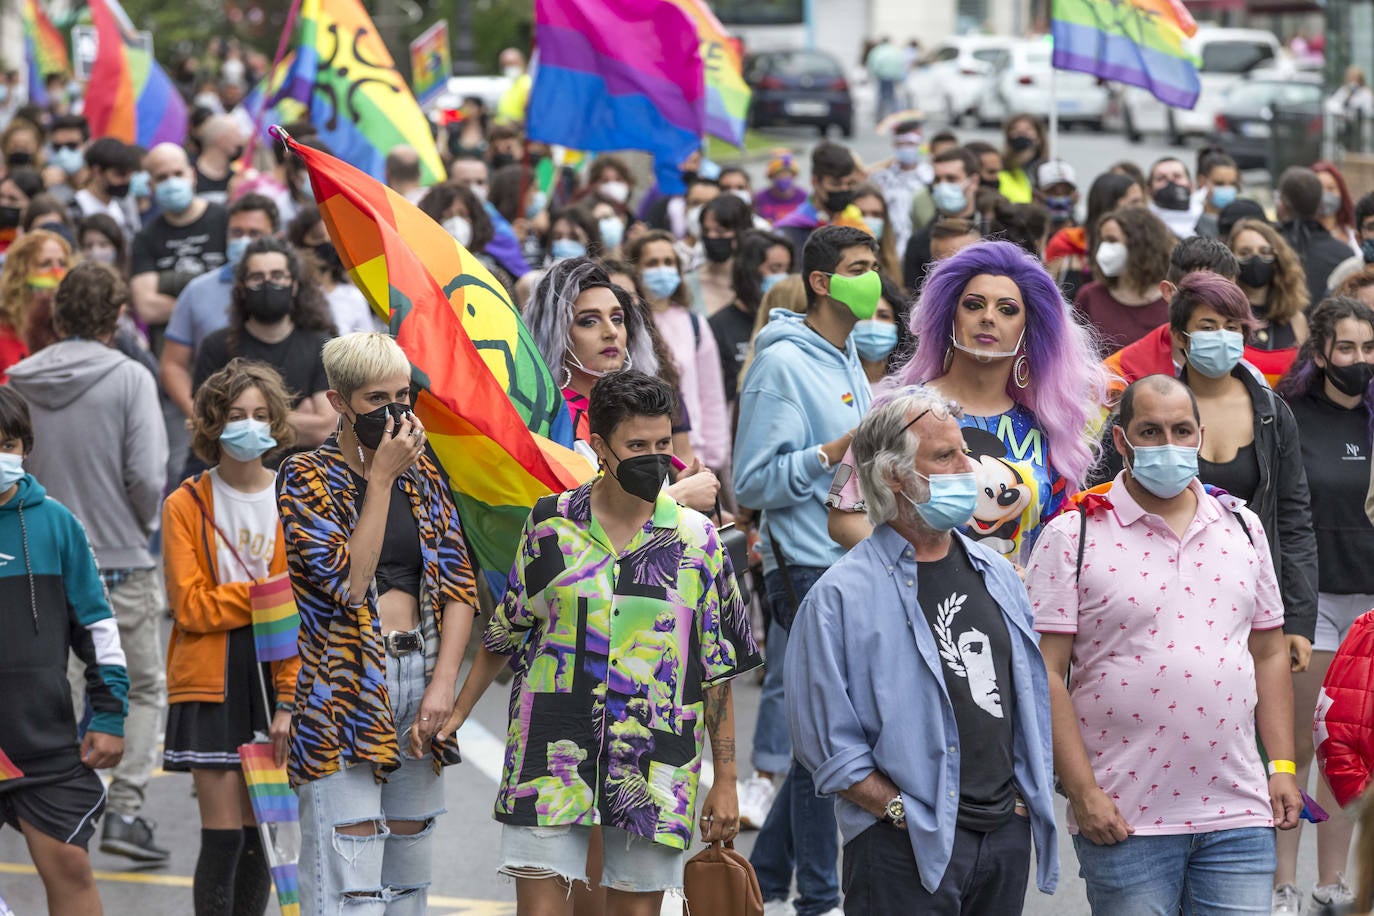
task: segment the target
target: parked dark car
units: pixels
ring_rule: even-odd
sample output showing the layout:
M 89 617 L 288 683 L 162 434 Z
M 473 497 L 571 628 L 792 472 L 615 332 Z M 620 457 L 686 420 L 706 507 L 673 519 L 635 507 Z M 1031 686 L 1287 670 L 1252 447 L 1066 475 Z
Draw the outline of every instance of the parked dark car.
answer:
M 833 124 L 846 137 L 852 136 L 854 109 L 849 83 L 838 60 L 824 51 L 796 50 L 762 52 L 746 56 L 743 68 L 745 79 L 753 91 L 751 122 L 756 128 L 774 125 L 809 125 L 817 127 L 823 136 Z
M 1216 114 L 1212 142 L 1233 157 L 1241 169 L 1276 169 L 1275 143 L 1290 144 L 1298 140 L 1298 135 L 1310 134 L 1317 146 L 1317 154 L 1312 159 L 1319 158 L 1322 130 L 1322 87 L 1315 76 L 1299 73 L 1280 78 L 1253 78 L 1237 84 L 1227 93 Z M 1276 137 L 1276 129 L 1283 132 Z

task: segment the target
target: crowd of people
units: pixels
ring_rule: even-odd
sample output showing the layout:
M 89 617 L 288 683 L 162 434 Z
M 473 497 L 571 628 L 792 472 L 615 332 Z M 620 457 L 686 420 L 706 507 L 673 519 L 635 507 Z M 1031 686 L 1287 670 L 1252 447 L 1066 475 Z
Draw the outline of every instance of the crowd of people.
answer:
M 475 569 L 452 494 L 415 413 L 410 363 L 348 277 L 298 160 L 278 144 L 249 158 L 237 78 L 183 83 L 197 107 L 186 142 L 143 150 L 91 131 L 67 105 L 5 107 L 0 157 L 0 580 L 8 595 L 0 680 L 30 699 L 0 724 L 0 812 L 25 838 L 55 914 L 101 912 L 87 845 L 153 866 L 169 859 L 143 809 L 154 769 L 191 773 L 202 830 L 191 898 L 196 915 L 264 913 L 272 882 L 237 748 L 266 739 L 300 799 L 302 912 L 424 913 L 445 767 L 460 762 L 457 732 L 503 668 L 514 671 L 506 752 L 495 806 L 502 864 L 522 914 L 657 914 L 663 892 L 679 891 L 692 842 L 758 830 L 751 857 L 768 915 L 1019 912 L 1029 882 L 1052 894 L 1058 879 L 1057 829 L 1069 830 L 1094 913 L 1296 912 L 1300 813 L 1318 821 L 1315 907 L 1372 909 L 1374 853 L 1360 850 L 1358 881 L 1346 878 L 1355 816 L 1311 763 L 1340 759 L 1342 785 L 1365 785 L 1374 756 L 1360 690 L 1324 690 L 1324 678 L 1371 648 L 1346 636 L 1374 602 L 1369 458 L 1374 420 L 1374 193 L 1354 200 L 1338 166 L 1321 161 L 1276 175 L 1274 214 L 1245 193 L 1235 161 L 1216 148 L 1079 177 L 1032 115 L 1010 116 L 999 148 L 910 120 L 893 126 L 891 158 L 868 164 L 837 142 L 770 154 L 765 185 L 697 154 L 680 164 L 683 192 L 664 193 L 633 157 L 604 154 L 533 177 L 551 151 L 474 98 L 438 137 L 449 178 L 424 188 L 415 149 L 392 149 L 385 180 L 474 254 L 514 301 L 565 398 L 580 450 L 598 470 L 586 484 L 533 505 L 511 570 Z M 260 663 L 251 621 L 264 590 L 288 580 L 301 616 L 295 655 Z M 751 672 L 763 685 L 749 754 L 738 748 L 730 679 Z M 305 122 L 289 129 L 303 145 L 328 149 Z M 1054 793 L 1068 797 L 1068 822 L 1056 824 Z M 518 84 L 524 56 L 502 54 Z M 707 744 L 715 779 L 701 787 Z M 494 596 L 481 572 L 507 579 Z

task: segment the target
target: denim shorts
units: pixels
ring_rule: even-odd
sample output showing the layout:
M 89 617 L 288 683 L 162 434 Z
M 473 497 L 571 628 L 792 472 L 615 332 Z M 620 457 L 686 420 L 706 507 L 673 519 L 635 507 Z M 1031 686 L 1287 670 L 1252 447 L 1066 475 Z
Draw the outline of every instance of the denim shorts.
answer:
M 325 916 L 345 912 L 353 916 L 421 916 L 426 912 L 428 887 L 431 882 L 432 837 L 437 817 L 445 811 L 442 776 L 435 773 L 432 757 L 411 758 L 402 743 L 402 766 L 388 775 L 388 782 L 377 784 L 370 764 L 352 765 L 296 788 L 300 804 L 301 852 L 298 870 L 302 916 Z M 400 657 L 385 655 L 386 677 L 394 721 L 405 731 L 413 722 L 425 688 L 424 653 L 416 652 Z M 387 821 L 421 821 L 425 827 L 415 835 L 395 834 L 388 828 Z M 361 836 L 339 833 L 334 828 L 372 821 L 376 833 Z
M 516 878 L 560 878 L 568 882 L 588 883 L 586 865 L 592 828 L 572 825 L 545 827 L 507 825 L 502 830 L 500 874 Z M 636 893 L 682 890 L 686 851 L 663 845 L 614 827 L 602 826 L 603 852 L 602 887 Z

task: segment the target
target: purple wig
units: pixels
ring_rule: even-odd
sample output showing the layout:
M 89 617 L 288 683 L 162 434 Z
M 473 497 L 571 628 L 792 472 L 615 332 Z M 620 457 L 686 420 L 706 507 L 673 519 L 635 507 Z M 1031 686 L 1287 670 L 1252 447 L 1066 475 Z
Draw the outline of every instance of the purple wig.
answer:
M 1046 435 L 1050 465 L 1075 488 L 1082 488 L 1096 457 L 1088 426 L 1106 400 L 1107 373 L 1098 356 L 1091 332 L 1075 321 L 1058 288 L 1043 266 L 1020 247 L 1004 240 L 982 241 L 933 266 L 911 317 L 911 330 L 918 342 L 912 358 L 898 372 L 898 383 L 905 386 L 937 381 L 944 373 L 943 363 L 949 350 L 955 313 L 967 284 L 979 274 L 1009 277 L 1020 290 L 1027 317 L 1023 351 L 1027 355 L 1030 381 L 1025 389 L 1016 388 L 1008 372 L 1007 395 L 1033 412 Z

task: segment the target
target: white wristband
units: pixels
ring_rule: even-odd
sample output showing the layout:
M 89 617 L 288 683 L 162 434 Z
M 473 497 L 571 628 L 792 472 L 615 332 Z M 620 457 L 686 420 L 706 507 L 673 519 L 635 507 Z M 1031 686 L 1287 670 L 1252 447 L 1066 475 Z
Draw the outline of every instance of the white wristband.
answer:
M 817 451 L 818 459 L 823 469 L 829 471 L 832 467 L 832 463 L 824 449 L 824 445 L 817 445 Z

